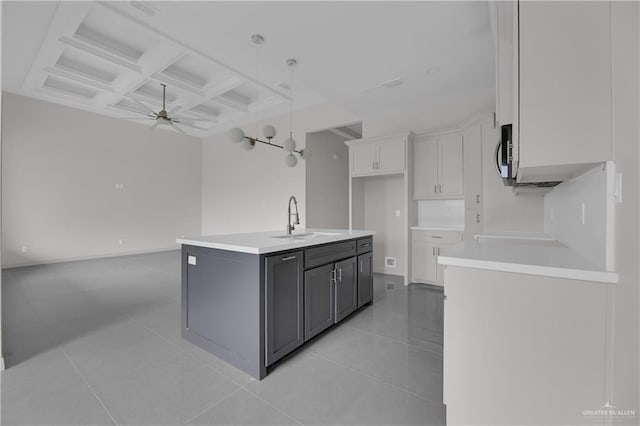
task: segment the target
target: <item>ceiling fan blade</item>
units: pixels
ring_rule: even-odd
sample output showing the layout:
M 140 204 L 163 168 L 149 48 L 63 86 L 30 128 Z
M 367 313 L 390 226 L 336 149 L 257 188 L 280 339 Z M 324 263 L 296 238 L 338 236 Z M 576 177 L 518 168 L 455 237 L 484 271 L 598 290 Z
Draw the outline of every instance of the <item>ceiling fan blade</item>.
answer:
M 185 135 L 188 135 L 185 131 L 171 121 L 168 121 L 169 124 L 176 130 L 181 133 Z
M 142 116 L 138 117 L 115 117 L 119 119 L 134 120 L 156 120 L 156 118 L 155 117 L 145 116 Z
M 153 124 L 150 128 L 150 130 L 155 130 L 155 128 L 156 128 L 160 125 L 160 121 L 158 120 L 155 121 L 157 122 Z
M 188 119 L 176 118 L 172 118 L 171 121 L 173 121 L 175 123 L 196 123 L 206 121 L 208 120 L 200 120 Z
M 155 117 L 156 113 L 151 107 L 150 107 L 144 103 L 134 98 L 129 98 L 137 104 L 144 108 L 147 112 L 154 115 Z

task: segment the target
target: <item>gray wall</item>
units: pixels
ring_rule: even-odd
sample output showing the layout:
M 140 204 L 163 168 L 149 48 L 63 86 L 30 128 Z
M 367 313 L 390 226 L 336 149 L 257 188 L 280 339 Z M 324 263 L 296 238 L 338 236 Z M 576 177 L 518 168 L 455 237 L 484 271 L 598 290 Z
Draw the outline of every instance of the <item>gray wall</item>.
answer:
M 4 92 L 2 114 L 2 198 L 3 233 L 2 238 L 2 266 L 24 265 L 172 248 L 177 248 L 175 238 L 181 235 L 200 235 L 201 213 L 201 140 L 164 130 L 150 131 L 146 126 L 10 94 Z M 116 189 L 115 184 L 124 184 L 124 189 Z
M 348 229 L 349 221 L 349 155 L 348 148 L 344 142 L 346 138 L 329 131 L 307 134 L 307 147 L 311 149 L 313 155 L 306 163 L 306 222 L 308 227 L 319 228 Z

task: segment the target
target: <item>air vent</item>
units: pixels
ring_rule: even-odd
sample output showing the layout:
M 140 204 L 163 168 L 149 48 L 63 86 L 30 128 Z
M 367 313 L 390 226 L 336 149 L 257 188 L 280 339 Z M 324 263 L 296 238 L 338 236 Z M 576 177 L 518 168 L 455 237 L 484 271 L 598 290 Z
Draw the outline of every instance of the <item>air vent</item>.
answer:
M 390 80 L 380 83 L 382 87 L 391 88 L 396 87 L 402 85 L 404 81 L 402 78 L 396 78 L 391 80 Z
M 396 258 L 390 257 L 385 257 L 385 266 L 391 268 L 396 268 Z

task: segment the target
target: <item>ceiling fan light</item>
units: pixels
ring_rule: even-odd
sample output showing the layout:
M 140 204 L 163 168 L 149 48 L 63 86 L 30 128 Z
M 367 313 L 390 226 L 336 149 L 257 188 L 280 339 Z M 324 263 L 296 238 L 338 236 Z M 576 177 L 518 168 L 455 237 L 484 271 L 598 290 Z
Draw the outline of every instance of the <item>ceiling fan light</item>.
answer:
M 303 149 L 302 149 L 300 153 L 303 160 L 307 160 L 311 158 L 311 151 L 307 148 Z
M 294 139 L 290 137 L 283 142 L 283 148 L 285 151 L 292 152 L 294 151 L 296 147 L 296 143 Z
M 232 141 L 237 143 L 241 142 L 245 139 L 245 135 L 244 131 L 240 128 L 235 127 L 229 130 L 229 135 Z
M 252 140 L 248 138 L 243 138 L 241 145 L 243 149 L 247 150 L 251 150 L 254 149 L 255 145 L 255 142 Z
M 297 159 L 295 155 L 291 154 L 290 154 L 285 157 L 285 162 L 287 166 L 291 167 L 295 167 L 297 163 Z
M 263 132 L 264 136 L 268 139 L 274 138 L 276 134 L 276 130 L 274 126 L 270 125 L 265 125 L 263 128 Z

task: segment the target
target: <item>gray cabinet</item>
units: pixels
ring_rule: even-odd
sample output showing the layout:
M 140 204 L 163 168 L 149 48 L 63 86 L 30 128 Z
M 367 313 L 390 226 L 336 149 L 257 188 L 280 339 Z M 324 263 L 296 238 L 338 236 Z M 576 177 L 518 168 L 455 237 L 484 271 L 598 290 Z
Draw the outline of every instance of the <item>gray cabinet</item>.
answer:
M 356 310 L 358 305 L 357 296 L 357 271 L 356 267 L 357 261 L 357 257 L 352 257 L 335 264 L 335 322 L 337 323 Z
M 334 263 L 306 271 L 304 275 L 304 340 L 307 341 L 334 324 L 334 290 L 333 286 L 334 268 Z
M 357 280 L 358 282 L 357 287 L 358 301 L 357 306 L 360 307 L 372 301 L 373 297 L 373 287 L 372 264 L 372 253 L 370 252 L 358 256 L 357 266 L 358 268 Z
M 292 253 L 281 254 L 265 258 L 266 290 L 266 363 L 269 365 L 281 358 L 304 342 L 303 322 L 304 315 L 303 306 L 303 251 Z

